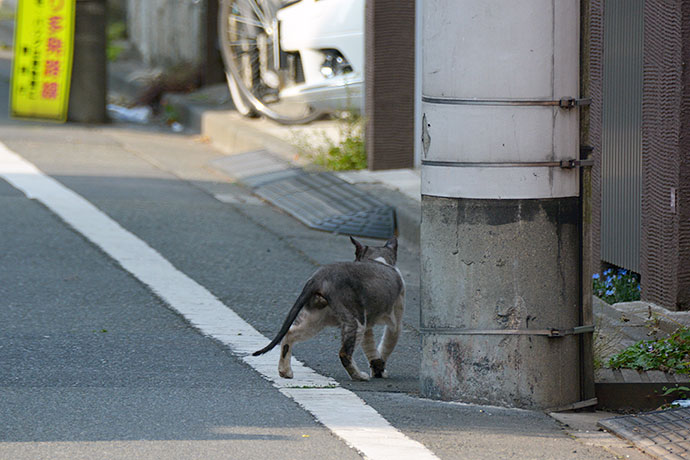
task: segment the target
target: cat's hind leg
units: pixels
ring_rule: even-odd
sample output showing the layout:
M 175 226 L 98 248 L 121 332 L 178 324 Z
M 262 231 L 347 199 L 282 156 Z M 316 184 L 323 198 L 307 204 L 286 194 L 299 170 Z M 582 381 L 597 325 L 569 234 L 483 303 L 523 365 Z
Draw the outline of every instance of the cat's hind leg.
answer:
M 360 380 L 364 381 L 369 380 L 369 375 L 359 370 L 353 358 L 354 352 L 357 346 L 361 341 L 365 333 L 365 326 L 355 319 L 348 321 L 341 325 L 342 333 L 342 345 L 339 354 L 340 359 L 342 364 L 348 373 L 352 380 Z
M 286 334 L 281 343 L 280 353 L 281 353 L 278 367 L 279 375 L 284 378 L 293 378 L 293 372 L 291 368 L 291 361 L 292 349 L 295 343 L 307 340 L 315 335 L 325 327 L 330 325 L 334 325 L 333 319 L 328 309 L 322 308 L 305 308 L 300 313 Z

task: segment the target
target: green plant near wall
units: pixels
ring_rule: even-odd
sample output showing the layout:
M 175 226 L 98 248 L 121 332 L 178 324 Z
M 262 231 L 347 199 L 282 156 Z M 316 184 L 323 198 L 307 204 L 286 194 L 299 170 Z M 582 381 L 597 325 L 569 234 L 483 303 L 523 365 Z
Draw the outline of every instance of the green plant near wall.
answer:
M 601 275 L 597 273 L 593 275 L 593 294 L 608 303 L 613 304 L 619 302 L 626 302 L 639 300 L 641 288 L 639 275 L 624 269 L 618 269 L 608 268 Z
M 675 387 L 667 388 L 669 387 L 663 387 L 661 396 L 670 396 L 677 400 L 685 400 L 690 398 L 690 387 L 686 386 L 681 386 L 675 383 Z M 679 407 L 683 407 L 681 404 L 675 403 L 676 401 L 668 404 L 661 405 L 660 409 L 664 410 L 677 408 Z
M 106 53 L 107 59 L 111 62 L 117 60 L 125 47 L 116 43 L 126 38 L 126 23 L 119 21 L 110 23 L 107 25 L 106 36 L 107 40 Z
M 610 358 L 608 367 L 615 368 L 628 368 L 640 370 L 658 370 L 683 374 L 690 374 L 690 327 L 680 327 L 667 338 L 652 340 L 640 341 L 632 345 Z
M 667 388 L 669 387 L 664 387 L 661 389 L 665 392 L 661 396 L 671 396 L 678 397 L 678 399 L 688 399 L 690 396 L 690 387 L 686 386 L 681 386 L 676 383 L 675 387 Z
M 177 108 L 170 104 L 162 104 L 162 113 L 163 119 L 166 124 L 170 125 L 176 122 L 179 122 L 181 118 L 180 114 Z
M 312 163 L 333 171 L 339 171 L 365 169 L 367 165 L 367 157 L 364 138 L 364 119 L 360 115 L 348 112 L 338 119 L 338 141 L 334 141 L 325 134 L 321 134 L 325 145 L 317 147 L 307 141 L 298 139 L 296 142 L 298 147 Z
M 604 329 L 601 326 L 602 318 L 596 315 L 595 320 L 595 329 L 593 337 L 593 362 L 595 370 L 605 367 L 609 357 L 613 355 L 617 351 L 621 349 L 620 344 L 624 336 L 621 327 L 608 327 Z

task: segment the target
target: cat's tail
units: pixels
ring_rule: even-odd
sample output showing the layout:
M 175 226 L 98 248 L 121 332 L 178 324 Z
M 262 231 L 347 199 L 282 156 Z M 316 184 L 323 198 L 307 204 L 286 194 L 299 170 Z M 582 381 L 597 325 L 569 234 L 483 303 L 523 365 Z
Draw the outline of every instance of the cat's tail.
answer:
M 287 333 L 292 324 L 302 309 L 315 295 L 320 295 L 316 292 L 314 279 L 312 277 L 305 285 L 301 293 L 298 297 L 288 314 L 277 335 L 267 346 L 253 353 L 252 356 L 259 356 L 273 349 L 283 338 Z

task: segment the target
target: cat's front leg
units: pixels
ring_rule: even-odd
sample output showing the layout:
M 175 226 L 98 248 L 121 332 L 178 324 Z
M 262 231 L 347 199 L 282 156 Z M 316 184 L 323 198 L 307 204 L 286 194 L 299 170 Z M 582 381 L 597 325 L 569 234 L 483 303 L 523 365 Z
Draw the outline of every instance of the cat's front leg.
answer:
M 364 333 L 362 344 L 362 348 L 369 363 L 371 373 L 371 377 L 378 378 L 386 377 L 385 366 L 385 361 L 382 360 L 379 352 L 376 346 L 373 329 L 371 326 L 368 325 Z
M 385 329 L 377 350 L 384 364 L 387 362 L 397 343 L 402 329 L 402 323 L 404 303 L 404 293 L 398 297 L 394 306 L 393 311 L 386 324 Z
M 339 354 L 341 362 L 351 379 L 357 381 L 368 381 L 370 378 L 368 374 L 359 370 L 356 364 L 352 359 L 352 355 L 349 355 L 341 349 Z

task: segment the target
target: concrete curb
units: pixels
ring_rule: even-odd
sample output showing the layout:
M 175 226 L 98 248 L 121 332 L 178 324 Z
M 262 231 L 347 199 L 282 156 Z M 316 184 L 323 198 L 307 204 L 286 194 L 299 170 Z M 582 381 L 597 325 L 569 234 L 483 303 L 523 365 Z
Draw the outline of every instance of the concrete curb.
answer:
M 234 110 L 234 106 L 231 101 L 229 93 L 225 85 L 213 85 L 190 95 L 171 93 L 163 95 L 162 104 L 172 106 L 178 113 L 180 120 L 187 130 L 201 133 L 203 129 L 203 122 L 206 113 L 210 112 L 225 111 L 230 111 Z
M 680 384 L 686 385 L 690 384 L 690 375 L 684 374 L 676 374 L 655 370 L 645 371 L 641 371 L 633 369 L 616 369 L 604 368 L 596 371 L 596 381 L 600 383 L 631 383 L 635 384 L 642 383 L 656 383 L 669 385 Z

